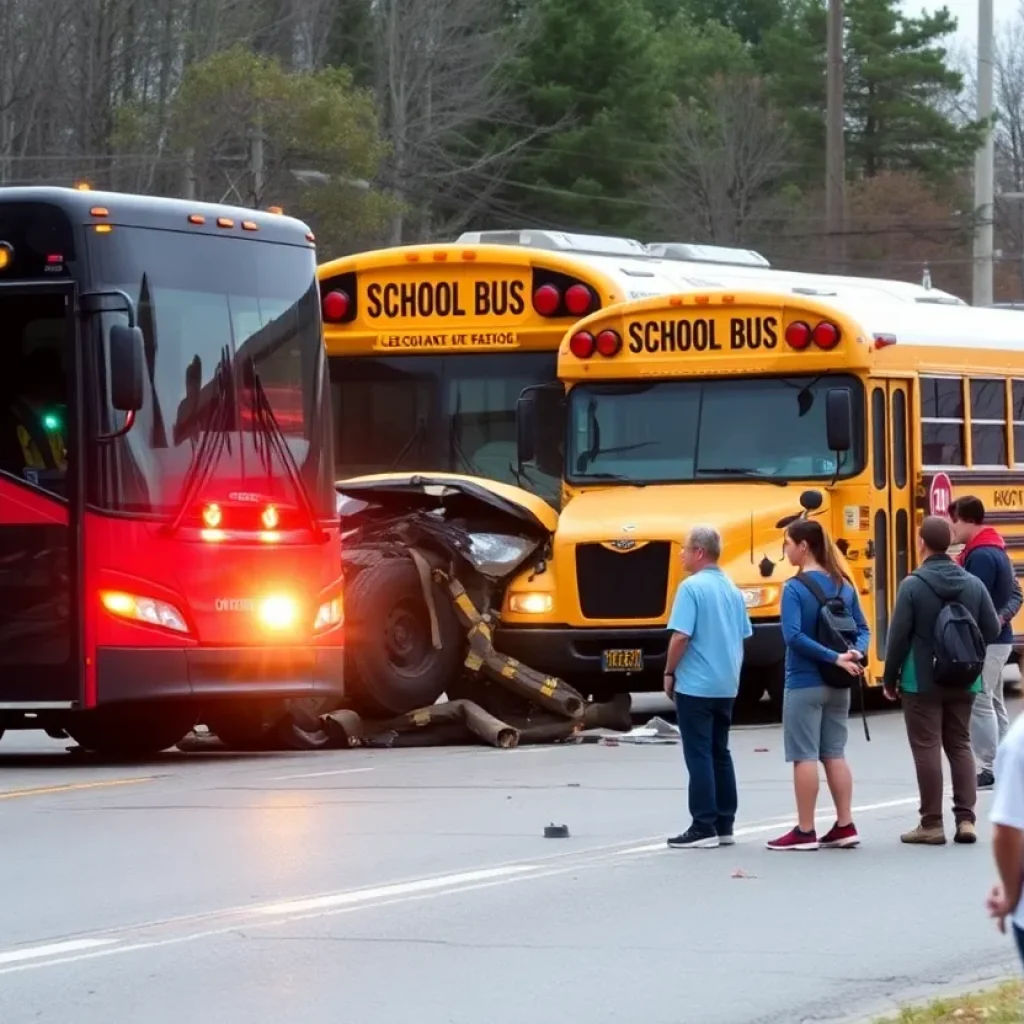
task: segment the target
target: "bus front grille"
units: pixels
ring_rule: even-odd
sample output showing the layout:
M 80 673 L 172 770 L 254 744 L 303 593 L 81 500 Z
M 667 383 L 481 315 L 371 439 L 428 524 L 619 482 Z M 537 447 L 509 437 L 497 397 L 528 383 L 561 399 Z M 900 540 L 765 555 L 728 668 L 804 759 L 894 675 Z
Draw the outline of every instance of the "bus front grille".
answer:
M 582 614 L 586 619 L 621 620 L 659 618 L 665 614 L 671 545 L 665 541 L 653 541 L 640 545 L 632 551 L 615 551 L 597 542 L 576 546 L 576 566 L 577 584 Z

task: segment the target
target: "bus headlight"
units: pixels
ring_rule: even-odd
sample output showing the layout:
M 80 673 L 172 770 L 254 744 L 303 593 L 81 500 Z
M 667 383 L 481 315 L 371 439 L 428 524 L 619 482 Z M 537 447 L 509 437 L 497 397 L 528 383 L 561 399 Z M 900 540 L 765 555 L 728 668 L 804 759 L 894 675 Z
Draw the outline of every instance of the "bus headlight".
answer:
M 552 611 L 554 605 L 553 594 L 539 591 L 512 593 L 509 598 L 509 606 L 511 611 L 522 614 L 545 614 Z
M 106 610 L 115 616 L 165 628 L 181 633 L 189 632 L 182 613 L 174 606 L 166 602 L 119 591 L 101 591 L 100 596 L 101 602 Z
M 314 632 L 321 632 L 335 627 L 343 623 L 344 617 L 343 602 L 340 594 L 322 603 L 318 609 L 313 627 Z
M 470 542 L 466 557 L 478 571 L 487 576 L 502 578 L 514 571 L 538 546 L 539 541 L 518 536 L 492 533 L 472 533 L 469 537 Z
M 747 609 L 766 607 L 776 603 L 779 596 L 779 586 L 765 586 L 763 587 L 739 587 Z
M 297 600 L 287 595 L 278 594 L 265 597 L 259 602 L 257 613 L 260 624 L 268 631 L 275 632 L 285 631 L 294 627 L 298 619 L 299 610 Z

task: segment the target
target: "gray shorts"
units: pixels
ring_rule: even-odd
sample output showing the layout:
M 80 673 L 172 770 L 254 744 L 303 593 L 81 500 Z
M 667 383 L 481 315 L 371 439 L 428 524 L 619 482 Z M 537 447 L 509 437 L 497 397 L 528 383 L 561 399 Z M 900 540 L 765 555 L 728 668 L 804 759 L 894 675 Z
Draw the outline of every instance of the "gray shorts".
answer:
M 815 687 L 788 689 L 784 691 L 783 726 L 785 757 L 787 762 L 813 761 L 844 758 L 848 732 L 848 722 L 851 700 L 851 689 L 843 689 L 822 685 Z

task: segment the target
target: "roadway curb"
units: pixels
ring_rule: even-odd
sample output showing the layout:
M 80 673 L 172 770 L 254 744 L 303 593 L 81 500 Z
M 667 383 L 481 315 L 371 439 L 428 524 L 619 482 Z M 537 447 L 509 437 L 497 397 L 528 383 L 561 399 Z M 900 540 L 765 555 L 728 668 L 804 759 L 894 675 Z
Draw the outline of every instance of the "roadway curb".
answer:
M 902 1009 L 918 1009 L 937 1000 L 947 999 L 989 991 L 1008 981 L 1020 979 L 1020 963 L 1015 957 L 983 971 L 960 977 L 957 981 L 910 988 L 896 995 L 886 997 L 860 1007 L 855 1015 L 832 1018 L 815 1018 L 815 1024 L 875 1024 L 880 1019 L 891 1017 L 898 1020 Z

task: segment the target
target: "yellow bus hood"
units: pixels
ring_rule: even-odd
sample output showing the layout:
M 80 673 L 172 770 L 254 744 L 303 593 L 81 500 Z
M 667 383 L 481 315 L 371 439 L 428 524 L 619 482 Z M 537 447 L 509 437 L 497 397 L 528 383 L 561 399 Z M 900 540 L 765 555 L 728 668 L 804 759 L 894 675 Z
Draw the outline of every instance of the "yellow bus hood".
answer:
M 554 533 L 559 521 L 558 513 L 540 497 L 518 487 L 483 478 L 440 472 L 394 472 L 349 478 L 335 482 L 338 494 L 367 502 L 387 498 L 391 504 L 399 504 L 403 495 L 408 496 L 410 506 L 422 504 L 423 499 L 433 496 L 446 499 L 461 498 L 468 504 L 476 503 L 518 520 L 532 534 L 542 533 L 546 535 Z
M 777 563 L 782 557 L 783 530 L 776 525 L 782 518 L 800 513 L 799 495 L 804 488 L 798 485 L 783 486 L 746 482 L 731 484 L 650 485 L 642 488 L 619 486 L 581 493 L 572 498 L 559 517 L 558 546 L 588 543 L 670 541 L 680 547 L 689 529 L 695 525 L 713 525 L 721 534 L 723 543 L 722 566 L 735 572 L 737 582 L 756 583 L 763 579 L 757 567 L 765 556 Z M 788 566 L 780 566 L 773 578 L 787 578 L 792 573 Z M 819 511 L 827 523 L 827 503 Z

